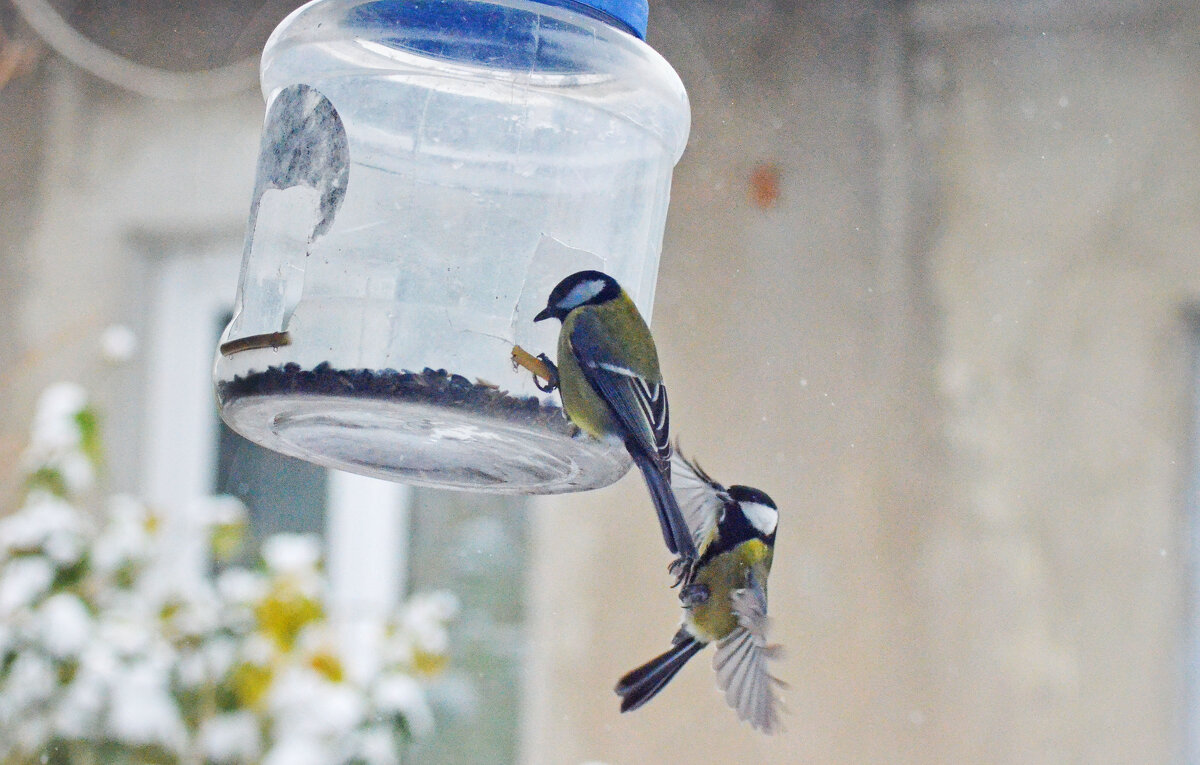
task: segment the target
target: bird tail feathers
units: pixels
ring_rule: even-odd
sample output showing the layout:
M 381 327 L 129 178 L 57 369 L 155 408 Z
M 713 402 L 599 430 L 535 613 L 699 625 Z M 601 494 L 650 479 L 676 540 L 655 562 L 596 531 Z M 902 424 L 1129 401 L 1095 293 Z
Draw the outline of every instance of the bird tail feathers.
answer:
M 622 697 L 620 711 L 625 712 L 637 709 L 652 698 L 676 675 L 686 662 L 706 645 L 689 635 L 682 634 L 677 636 L 673 645 L 669 650 L 623 676 L 618 682 L 615 692 Z
M 642 453 L 632 447 L 629 452 L 643 475 L 657 513 L 665 542 L 670 552 L 685 558 L 693 558 L 697 555 L 695 543 L 671 486 L 669 471 L 665 474 L 658 462 L 649 455 Z

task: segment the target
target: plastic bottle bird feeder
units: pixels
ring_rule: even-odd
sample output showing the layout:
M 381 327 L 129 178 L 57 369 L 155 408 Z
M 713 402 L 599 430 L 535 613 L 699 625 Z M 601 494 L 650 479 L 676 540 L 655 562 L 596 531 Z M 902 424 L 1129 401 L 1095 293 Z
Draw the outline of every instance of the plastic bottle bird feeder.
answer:
M 621 477 L 630 465 L 623 448 L 578 435 L 560 411 L 558 395 L 539 392 L 530 373 L 511 364 L 512 346 L 554 355 L 557 326 L 531 323 L 556 282 L 588 267 L 612 274 L 650 317 L 672 172 L 686 141 L 690 118 L 684 87 L 668 63 L 643 42 L 646 0 L 315 0 L 292 13 L 272 34 L 263 54 L 262 83 L 267 109 L 234 316 L 222 336 L 214 370 L 221 415 L 235 431 L 271 449 L 327 466 L 411 483 L 514 493 L 549 493 L 601 487 Z

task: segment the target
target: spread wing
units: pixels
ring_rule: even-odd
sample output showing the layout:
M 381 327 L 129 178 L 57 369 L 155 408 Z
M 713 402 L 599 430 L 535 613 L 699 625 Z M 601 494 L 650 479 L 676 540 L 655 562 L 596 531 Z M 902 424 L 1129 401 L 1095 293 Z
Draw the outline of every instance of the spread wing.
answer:
M 718 686 L 725 694 L 726 701 L 737 713 L 740 719 L 748 721 L 754 728 L 771 735 L 780 730 L 779 701 L 775 687 L 785 685 L 769 673 L 766 663 L 778 653 L 778 647 L 767 645 L 768 618 L 765 586 L 751 571 L 747 588 L 734 591 L 731 604 L 740 625 L 719 642 L 713 662 Z
M 607 404 L 621 428 L 627 449 L 644 476 L 656 508 L 666 544 L 671 552 L 686 557 L 695 557 L 695 546 L 670 485 L 671 451 L 669 440 L 669 409 L 666 389 L 654 369 L 652 379 L 648 371 L 630 368 L 629 361 L 623 361 L 611 331 L 592 312 L 580 312 L 569 337 L 571 350 L 590 385 Z
M 723 516 L 726 502 L 731 501 L 723 485 L 715 481 L 695 462 L 687 459 L 677 445 L 671 460 L 671 484 L 695 545 L 702 554 L 711 542 L 718 525 Z

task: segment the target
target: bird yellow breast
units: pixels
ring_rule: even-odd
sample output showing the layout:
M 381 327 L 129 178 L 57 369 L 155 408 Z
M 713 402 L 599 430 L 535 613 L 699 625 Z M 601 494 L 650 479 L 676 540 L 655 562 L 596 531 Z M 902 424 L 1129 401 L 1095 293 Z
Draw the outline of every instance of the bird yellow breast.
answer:
M 571 314 L 564 321 L 557 348 L 557 364 L 559 371 L 560 393 L 563 409 L 569 420 L 583 431 L 594 438 L 601 439 L 615 431 L 616 427 L 608 413 L 609 407 L 592 388 L 584 376 L 570 344 L 570 334 L 574 327 L 575 314 Z
M 772 550 L 761 539 L 751 539 L 738 546 L 734 551 L 747 567 L 761 562 L 766 562 L 772 557 Z M 768 570 L 770 565 L 768 561 L 767 563 Z
M 713 642 L 727 636 L 738 624 L 732 609 L 732 595 L 734 591 L 748 586 L 750 570 L 755 570 L 757 580 L 765 587 L 774 551 L 759 539 L 751 539 L 712 559 L 698 571 L 694 581 L 709 588 L 709 597 L 705 602 L 690 609 L 685 616 L 685 625 L 696 638 L 704 642 Z
M 584 305 L 570 312 L 563 321 L 557 348 L 560 392 L 564 410 L 569 419 L 583 431 L 599 439 L 622 435 L 609 406 L 592 387 L 583 374 L 570 339 L 586 316 L 586 326 L 591 327 L 591 340 L 600 354 L 591 361 L 615 363 L 652 383 L 661 379 L 656 350 L 648 328 L 630 297 L 623 290 L 617 298 L 599 305 Z

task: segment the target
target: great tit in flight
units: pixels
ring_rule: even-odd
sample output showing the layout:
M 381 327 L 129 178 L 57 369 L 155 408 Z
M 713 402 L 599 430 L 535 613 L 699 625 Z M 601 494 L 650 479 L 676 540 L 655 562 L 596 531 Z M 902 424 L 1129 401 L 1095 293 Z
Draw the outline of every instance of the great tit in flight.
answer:
M 779 703 L 775 688 L 784 684 L 768 672 L 767 661 L 777 655 L 780 648 L 767 644 L 767 581 L 772 563 L 778 516 L 777 506 L 765 492 L 738 484 L 725 488 L 677 451 L 672 460 L 673 487 L 700 555 L 692 578 L 679 592 L 684 612 L 682 622 L 669 650 L 622 677 L 614 690 L 621 698 L 621 712 L 637 709 L 659 693 L 689 659 L 710 643 L 717 643 L 713 662 L 717 684 L 740 719 L 769 734 L 780 730 Z

